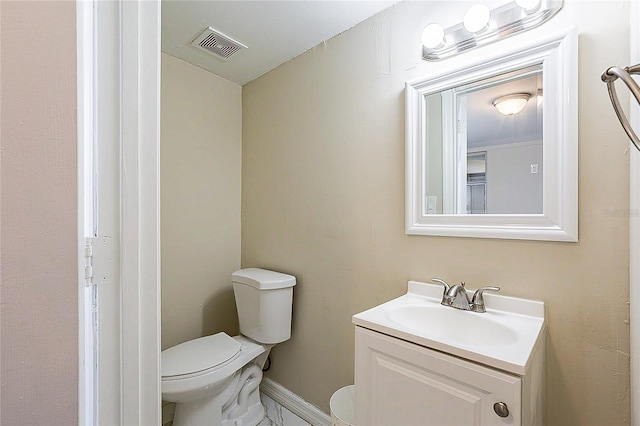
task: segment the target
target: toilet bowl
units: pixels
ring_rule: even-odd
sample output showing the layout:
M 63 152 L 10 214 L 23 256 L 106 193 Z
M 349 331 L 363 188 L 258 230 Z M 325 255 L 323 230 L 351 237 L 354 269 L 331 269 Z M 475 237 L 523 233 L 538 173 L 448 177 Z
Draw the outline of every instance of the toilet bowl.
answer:
M 289 339 L 291 328 L 292 288 L 295 284 L 295 277 L 277 272 L 254 268 L 236 271 L 232 276 L 240 327 L 241 335 L 232 337 L 221 333 L 188 341 L 162 351 L 162 378 L 161 383 L 163 400 L 176 403 L 173 426 L 211 425 L 236 426 L 255 426 L 263 420 L 265 412 L 259 398 L 259 385 L 262 378 L 262 368 L 271 349 L 275 344 Z
M 259 399 L 258 386 L 262 377 L 261 366 L 254 361 L 262 355 L 268 354 L 272 345 L 260 345 L 243 336 L 230 337 L 224 333 L 217 334 L 189 341 L 169 349 L 162 354 L 162 392 L 164 401 L 177 402 L 174 418 L 174 425 L 192 425 L 197 424 L 234 425 L 236 420 L 244 414 L 242 425 L 258 424 L 264 417 L 264 410 Z M 245 384 L 244 395 L 240 395 L 240 383 Z M 235 407 L 235 413 L 242 411 L 239 416 L 229 417 Z M 248 381 L 253 381 L 253 386 L 246 387 Z

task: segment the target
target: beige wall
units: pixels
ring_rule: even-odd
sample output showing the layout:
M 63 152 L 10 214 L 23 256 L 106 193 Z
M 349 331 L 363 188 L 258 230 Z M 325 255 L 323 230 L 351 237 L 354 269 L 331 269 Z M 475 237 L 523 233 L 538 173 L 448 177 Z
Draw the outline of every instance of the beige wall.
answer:
M 420 29 L 433 20 L 449 25 L 459 21 L 470 2 L 404 2 L 309 51 L 243 87 L 243 131 L 242 266 L 268 267 L 296 275 L 293 339 L 274 348 L 272 369 L 267 375 L 326 411 L 332 391 L 353 381 L 354 334 L 351 315 L 405 293 L 407 280 L 428 280 L 435 276 L 452 281 L 465 280 L 472 289 L 487 284 L 501 285 L 503 294 L 544 300 L 547 304 L 549 332 L 546 359 L 546 416 L 548 425 L 609 425 L 629 423 L 628 234 L 628 142 L 616 120 L 599 75 L 608 65 L 628 63 L 628 2 L 567 1 L 563 10 L 536 33 L 577 24 L 579 32 L 580 234 L 578 243 L 561 243 L 411 236 L 404 235 L 404 82 L 443 65 L 420 61 Z M 447 63 L 465 60 L 464 55 Z
M 76 59 L 75 1 L 42 2 L 2 1 L 0 5 L 1 21 L 1 146 L 1 265 L 0 366 L 1 396 L 0 425 L 70 425 L 78 422 L 78 330 L 76 160 Z
M 237 333 L 237 318 L 230 279 L 231 273 L 240 268 L 240 233 L 242 106 L 241 87 L 194 66 L 162 53 L 161 176 L 162 294 L 162 349 L 188 340 L 221 331 Z

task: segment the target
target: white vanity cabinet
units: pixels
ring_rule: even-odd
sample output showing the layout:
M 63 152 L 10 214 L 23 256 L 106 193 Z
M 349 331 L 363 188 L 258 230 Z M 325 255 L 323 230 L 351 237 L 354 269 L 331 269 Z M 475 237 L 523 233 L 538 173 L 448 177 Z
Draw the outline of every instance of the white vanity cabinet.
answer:
M 527 426 L 543 424 L 543 405 L 544 305 L 540 302 L 496 296 L 493 304 L 499 306 L 515 303 L 518 313 L 512 314 L 497 310 L 482 314 L 463 312 L 440 306 L 438 300 L 430 300 L 430 288 L 414 282 L 405 296 L 354 316 L 355 331 L 355 405 L 356 425 L 466 426 L 477 425 L 518 425 Z M 516 322 L 522 321 L 522 329 L 531 328 L 532 332 L 515 333 L 503 342 L 497 338 L 485 345 L 480 341 L 472 351 L 472 344 L 464 345 L 431 336 L 428 331 L 429 321 L 425 326 L 426 331 L 399 326 L 392 320 L 399 311 L 412 309 L 419 305 L 435 312 L 434 316 L 445 314 L 449 323 L 456 322 L 457 316 L 477 322 L 506 320 L 516 329 Z M 461 320 L 459 324 L 466 332 L 459 335 L 458 340 L 479 331 Z

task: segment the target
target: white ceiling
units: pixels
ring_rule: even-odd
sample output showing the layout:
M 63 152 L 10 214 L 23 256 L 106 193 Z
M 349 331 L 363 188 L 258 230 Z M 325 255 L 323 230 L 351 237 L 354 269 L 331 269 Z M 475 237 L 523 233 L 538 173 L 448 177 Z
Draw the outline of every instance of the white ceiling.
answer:
M 222 1 L 162 0 L 162 51 L 166 53 L 202 68 L 240 85 L 249 82 L 315 46 L 352 27 L 400 0 L 381 1 L 359 0 L 342 1 L 320 0 L 282 0 L 276 1 L 248 0 Z M 206 27 L 212 28 L 242 43 L 248 47 L 235 54 L 226 62 L 189 44 Z

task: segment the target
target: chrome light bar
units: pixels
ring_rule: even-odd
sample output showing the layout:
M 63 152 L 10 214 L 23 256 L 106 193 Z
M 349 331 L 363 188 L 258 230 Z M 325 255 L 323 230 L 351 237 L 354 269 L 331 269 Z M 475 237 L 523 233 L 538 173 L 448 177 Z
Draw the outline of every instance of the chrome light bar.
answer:
M 514 1 L 490 11 L 489 19 L 486 26 L 477 32 L 471 32 L 461 23 L 446 29 L 441 43 L 433 48 L 423 47 L 423 59 L 429 61 L 436 61 L 448 58 L 476 47 L 487 45 L 506 37 L 537 27 L 551 18 L 563 7 L 563 0 L 542 0 L 532 11 L 520 6 Z

